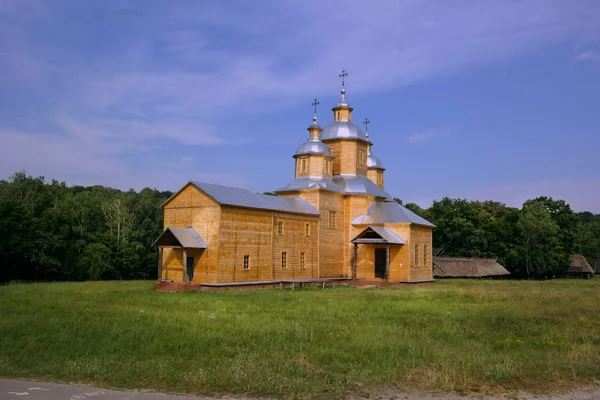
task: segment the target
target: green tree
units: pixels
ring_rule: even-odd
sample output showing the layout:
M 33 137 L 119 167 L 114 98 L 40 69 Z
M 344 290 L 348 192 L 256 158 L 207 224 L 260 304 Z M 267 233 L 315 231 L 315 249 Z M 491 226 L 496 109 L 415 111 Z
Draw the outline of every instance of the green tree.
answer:
M 93 280 L 109 279 L 114 277 L 115 273 L 113 266 L 112 253 L 108 247 L 101 243 L 91 243 L 86 246 L 79 260 L 82 271 L 86 271 L 87 273 L 86 279 Z
M 518 250 L 525 275 L 529 278 L 536 278 L 551 277 L 560 272 L 561 268 L 557 234 L 559 231 L 559 225 L 554 221 L 542 202 L 527 202 L 524 206 L 517 224 L 519 235 Z

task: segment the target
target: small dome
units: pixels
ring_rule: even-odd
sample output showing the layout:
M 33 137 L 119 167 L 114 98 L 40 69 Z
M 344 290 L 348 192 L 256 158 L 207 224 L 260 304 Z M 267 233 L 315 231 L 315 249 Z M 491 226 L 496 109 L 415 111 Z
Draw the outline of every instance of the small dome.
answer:
M 367 140 L 365 132 L 357 125 L 348 120 L 336 120 L 324 127 L 320 134 L 322 140 L 334 139 L 343 138 L 352 138 L 364 140 Z
M 323 154 L 333 156 L 328 146 L 323 143 L 319 140 L 313 140 L 311 139 L 301 144 L 296 151 L 295 155 L 312 154 Z
M 384 169 L 384 168 L 383 164 L 379 158 L 372 154 L 369 154 L 367 158 L 367 167 L 369 168 L 373 168 Z

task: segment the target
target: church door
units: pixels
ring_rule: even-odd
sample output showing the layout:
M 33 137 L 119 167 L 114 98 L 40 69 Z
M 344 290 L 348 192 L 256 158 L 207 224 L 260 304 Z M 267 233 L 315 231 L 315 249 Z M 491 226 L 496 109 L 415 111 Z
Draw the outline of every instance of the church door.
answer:
M 384 248 L 376 248 L 375 250 L 374 248 L 375 254 L 375 277 L 378 278 L 385 278 L 386 268 L 386 249 Z
M 185 270 L 186 277 L 186 281 L 190 282 L 193 280 L 194 270 L 194 257 L 189 257 L 188 255 L 186 262 L 186 272 Z

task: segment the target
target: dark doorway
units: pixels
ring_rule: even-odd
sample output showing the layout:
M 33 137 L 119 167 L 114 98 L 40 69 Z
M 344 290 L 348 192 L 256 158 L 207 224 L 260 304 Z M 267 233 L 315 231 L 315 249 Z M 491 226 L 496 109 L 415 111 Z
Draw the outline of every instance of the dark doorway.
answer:
M 375 251 L 375 277 L 378 278 L 385 278 L 386 268 L 386 249 L 384 248 L 376 248 Z
M 194 268 L 194 257 L 187 257 L 186 266 L 186 270 L 185 275 L 186 273 L 186 281 L 190 282 L 193 280 Z

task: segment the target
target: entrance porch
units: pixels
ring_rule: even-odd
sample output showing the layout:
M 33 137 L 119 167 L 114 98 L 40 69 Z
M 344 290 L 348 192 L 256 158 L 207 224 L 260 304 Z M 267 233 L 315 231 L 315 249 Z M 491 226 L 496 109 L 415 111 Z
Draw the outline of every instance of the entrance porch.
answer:
M 208 246 L 193 228 L 167 227 L 154 243 L 153 245 L 158 247 L 159 251 L 158 264 L 158 283 L 190 283 L 194 281 L 194 272 L 198 263 L 199 259 L 204 251 Z
M 368 226 L 351 241 L 354 245 L 354 249 L 352 271 L 352 279 L 356 282 L 363 280 L 373 281 L 377 286 L 377 282 L 387 283 L 391 283 L 391 250 L 398 254 L 399 248 L 404 245 L 405 241 L 393 231 L 388 228 L 377 226 Z M 362 274 L 359 270 L 359 256 L 361 252 L 366 259 L 361 261 L 369 264 L 362 269 Z M 359 246 L 363 245 L 362 251 L 359 252 Z M 371 263 L 373 270 L 369 271 Z

